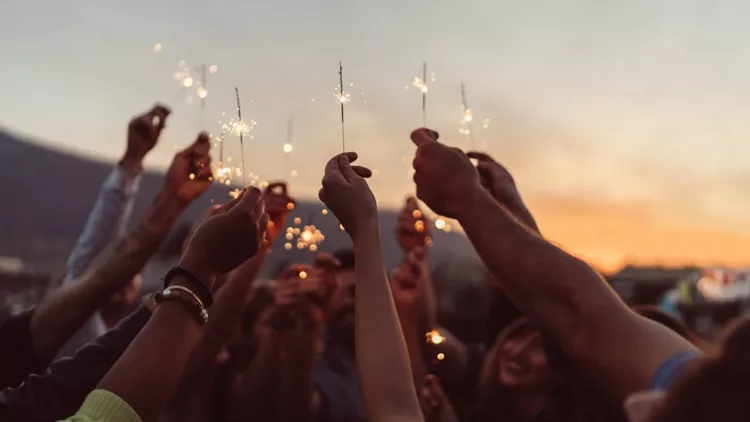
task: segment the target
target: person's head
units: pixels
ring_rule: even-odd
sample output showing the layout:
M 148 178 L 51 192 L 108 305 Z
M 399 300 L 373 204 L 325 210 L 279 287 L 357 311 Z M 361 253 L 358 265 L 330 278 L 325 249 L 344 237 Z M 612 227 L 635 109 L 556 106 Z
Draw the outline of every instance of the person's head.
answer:
M 484 343 L 487 337 L 488 325 L 495 324 L 495 320 L 490 316 L 491 310 L 498 306 L 505 309 L 508 305 L 515 309 L 509 302 L 499 303 L 493 303 L 492 285 L 494 284 L 485 266 L 478 260 L 474 258 L 444 260 L 431 273 L 431 277 L 435 287 L 438 309 L 438 321 L 441 326 L 447 329 L 463 342 L 468 343 Z M 500 329 L 496 329 L 490 340 L 486 342 L 487 348 L 491 346 Z M 520 316 L 519 312 L 515 310 L 513 318 Z M 509 321 L 505 317 L 500 324 L 505 324 Z
M 339 294 L 336 302 L 335 309 L 332 309 L 331 316 L 328 323 L 328 329 L 331 335 L 338 337 L 346 341 L 353 341 L 354 329 L 355 283 L 356 285 L 355 262 L 354 251 L 350 249 L 343 249 L 334 253 L 334 257 L 338 260 L 340 266 L 336 272 L 336 277 L 339 284 Z
M 705 422 L 711 421 L 734 422 L 750 420 L 750 408 L 746 402 L 750 388 L 750 317 L 745 317 L 731 325 L 719 355 L 698 360 L 692 365 L 686 368 L 685 372 L 667 392 L 661 403 L 655 403 L 653 413 L 644 420 L 632 420 L 632 422 Z

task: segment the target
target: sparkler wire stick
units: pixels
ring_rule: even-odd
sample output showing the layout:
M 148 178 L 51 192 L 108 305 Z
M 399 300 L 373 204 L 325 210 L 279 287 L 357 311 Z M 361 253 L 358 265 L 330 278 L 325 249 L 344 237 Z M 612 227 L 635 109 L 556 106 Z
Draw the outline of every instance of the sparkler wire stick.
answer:
M 464 113 L 464 121 L 468 127 L 469 135 L 469 140 L 472 147 L 474 146 L 474 134 L 472 128 L 471 120 L 467 120 L 466 117 L 471 115 L 466 113 L 470 113 L 470 109 L 468 106 L 466 95 L 465 85 L 463 82 L 461 85 L 461 94 L 462 102 Z
M 242 159 L 241 160 L 242 169 L 243 177 L 243 182 L 246 186 L 247 182 L 246 180 L 247 176 L 245 169 L 245 164 L 244 143 L 243 134 L 244 130 L 240 129 L 239 133 Z M 235 91 L 237 103 L 238 124 L 242 124 L 241 108 L 240 101 L 239 91 L 237 87 L 235 87 Z
M 339 65 L 340 95 L 339 102 L 340 100 L 341 120 L 341 124 L 342 146 L 342 152 L 346 152 L 345 142 L 344 117 L 344 103 L 345 101 L 343 83 L 343 71 L 342 64 L 340 61 Z
M 293 135 L 294 123 L 294 119 L 290 118 L 287 123 L 286 144 L 291 146 Z M 285 149 L 284 175 L 283 180 L 290 175 L 289 170 L 290 151 L 287 153 Z
M 423 74 L 422 81 L 426 88 L 422 90 L 422 113 L 423 127 L 426 127 L 426 107 L 427 85 L 427 65 L 426 60 L 423 64 Z
M 205 95 L 201 99 L 201 129 L 205 131 L 205 119 L 206 99 Z M 201 74 L 201 86 L 205 93 L 206 87 L 206 65 L 204 64 L 200 66 Z

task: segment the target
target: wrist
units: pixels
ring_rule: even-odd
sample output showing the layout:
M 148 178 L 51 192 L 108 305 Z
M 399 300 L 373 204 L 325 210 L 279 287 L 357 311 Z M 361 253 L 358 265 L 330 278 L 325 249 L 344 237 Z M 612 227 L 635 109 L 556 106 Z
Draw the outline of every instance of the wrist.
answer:
M 379 230 L 379 223 L 377 215 L 375 215 L 365 219 L 357 223 L 357 228 L 355 232 L 351 233 L 352 241 L 356 243 L 357 242 L 363 240 L 369 239 L 370 240 L 376 237 L 379 238 L 380 235 Z
M 494 196 L 480 185 L 477 185 L 467 193 L 460 209 L 455 218 L 462 225 L 467 221 L 471 220 L 477 210 L 483 209 L 485 204 L 490 203 L 496 203 Z
M 126 152 L 124 156 L 119 160 L 118 165 L 126 169 L 138 171 L 142 170 L 142 157 L 138 156 L 138 155 Z
M 214 275 L 206 266 L 201 264 L 196 260 L 188 258 L 181 258 L 177 265 L 177 267 L 181 268 L 189 272 L 199 280 L 209 291 L 212 290 L 214 282 Z M 185 281 L 190 283 L 185 287 L 191 287 L 192 281 L 182 276 L 177 276 L 174 283 L 184 285 Z

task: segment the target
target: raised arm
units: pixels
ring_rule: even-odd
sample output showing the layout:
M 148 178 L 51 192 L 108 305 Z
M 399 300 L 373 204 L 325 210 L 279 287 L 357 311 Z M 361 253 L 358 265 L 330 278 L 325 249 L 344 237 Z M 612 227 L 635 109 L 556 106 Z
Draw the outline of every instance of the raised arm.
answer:
M 123 157 L 113 169 L 103 185 L 74 248 L 69 256 L 67 270 L 63 284 L 77 282 L 99 253 L 105 249 L 107 245 L 123 235 L 137 195 L 142 169 L 142 161 L 145 156 L 155 145 L 164 127 L 170 110 L 164 106 L 157 104 L 149 111 L 133 118 L 128 125 L 127 147 Z M 72 356 L 78 348 L 104 333 L 106 327 L 97 312 L 85 324 L 58 352 L 57 357 Z
M 356 257 L 355 330 L 356 359 L 361 388 L 369 420 L 373 422 L 423 421 L 414 388 L 408 354 L 389 286 L 382 257 L 376 201 L 365 179 L 372 174 L 368 169 L 349 164 L 357 158 L 356 153 L 343 153 L 328 161 L 319 197 L 336 216 L 352 238 Z
M 100 418 L 94 420 L 156 420 L 166 402 L 172 396 L 199 330 L 199 318 L 194 308 L 178 300 L 166 300 L 157 306 L 151 319 L 100 383 L 97 390 L 91 394 L 79 412 L 79 416 L 86 417 L 93 415 Z M 252 187 L 233 201 L 217 210 L 202 222 L 190 239 L 178 266 L 192 274 L 192 279 L 179 275 L 172 280 L 171 286 L 178 286 L 197 291 L 196 281 L 211 289 L 215 275 L 227 273 L 257 252 L 268 221 L 260 191 Z
M 226 283 L 219 288 L 211 316 L 193 349 L 180 381 L 179 386 L 172 399 L 168 409 L 162 417 L 163 420 L 187 420 L 191 410 L 185 403 L 196 403 L 211 393 L 207 390 L 213 386 L 208 382 L 215 374 L 215 361 L 222 348 L 230 341 L 236 326 L 240 323 L 247 304 L 247 298 L 267 255 L 267 246 L 262 246 L 258 253 L 231 272 Z M 296 202 L 286 193 L 286 185 L 282 183 L 271 184 L 265 191 L 263 197 L 270 220 L 265 241 L 270 245 L 277 238 L 284 226 L 289 213 L 288 204 Z M 200 226 L 201 221 L 196 222 L 196 227 Z
M 139 225 L 119 242 L 114 253 L 99 267 L 91 270 L 78 282 L 65 285 L 53 291 L 36 307 L 31 322 L 31 328 L 35 350 L 38 356 L 50 359 L 57 351 L 99 308 L 105 301 L 124 286 L 138 273 L 157 250 L 184 209 L 207 189 L 210 183 L 207 179 L 210 175 L 209 141 L 207 134 L 201 134 L 191 146 L 176 155 L 166 175 L 164 184 L 145 214 Z M 189 178 L 192 172 L 197 172 L 193 179 Z
M 553 245 L 529 229 L 482 187 L 478 173 L 466 155 L 459 150 L 437 143 L 437 133 L 420 128 L 411 135 L 418 148 L 414 162 L 417 195 L 435 211 L 446 216 L 458 219 L 478 253 L 512 301 L 537 325 L 552 336 L 578 363 L 600 381 L 602 386 L 623 397 L 633 392 L 650 388 L 653 377 L 664 361 L 678 354 L 695 350 L 693 346 L 672 331 L 633 313 L 590 266 Z

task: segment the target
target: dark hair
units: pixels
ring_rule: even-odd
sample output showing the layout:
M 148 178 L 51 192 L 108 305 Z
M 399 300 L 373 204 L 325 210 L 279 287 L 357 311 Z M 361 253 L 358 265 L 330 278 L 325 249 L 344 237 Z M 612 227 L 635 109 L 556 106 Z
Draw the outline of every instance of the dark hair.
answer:
M 340 262 L 342 270 L 353 270 L 355 267 L 355 255 L 353 249 L 346 248 L 348 249 L 342 249 L 338 250 L 334 253 L 334 257 Z
M 667 394 L 663 403 L 655 411 L 651 419 L 654 422 L 705 422 L 710 421 L 737 422 L 750 420 L 750 409 L 747 405 L 747 393 L 750 388 L 750 316 L 736 321 L 731 325 L 723 345 L 721 354 L 716 357 L 709 357 L 699 360 L 687 368 Z

